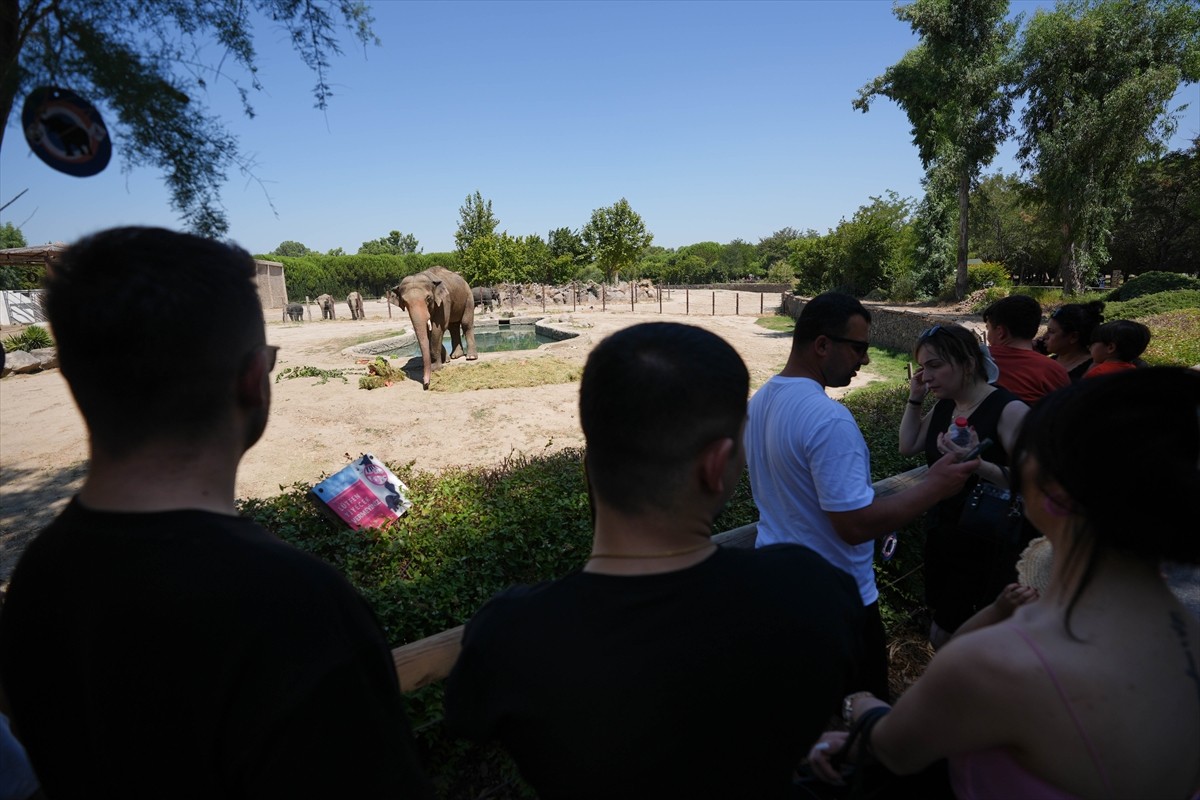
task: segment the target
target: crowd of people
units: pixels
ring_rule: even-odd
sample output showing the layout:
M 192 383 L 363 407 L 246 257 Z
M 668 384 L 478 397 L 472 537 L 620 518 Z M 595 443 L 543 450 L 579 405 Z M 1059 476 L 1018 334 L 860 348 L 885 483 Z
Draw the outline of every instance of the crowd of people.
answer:
M 509 588 L 472 616 L 445 688 L 445 724 L 459 737 L 502 743 L 538 796 L 550 798 L 768 798 L 852 796 L 868 771 L 903 796 L 903 775 L 924 775 L 923 797 L 1194 797 L 1200 785 L 1200 623 L 1166 587 L 1163 563 L 1200 564 L 1200 538 L 1181 510 L 1200 489 L 1200 371 L 1136 367 L 1149 333 L 1128 321 L 1102 322 L 1102 304 L 1063 305 L 1037 340 L 1041 309 L 1030 298 L 1005 297 L 984 312 L 988 344 L 955 323 L 932 326 L 913 343 L 914 372 L 897 437 L 900 453 L 926 455 L 924 478 L 894 494 L 875 496 L 868 445 L 849 410 L 826 395 L 869 363 L 871 313 L 853 297 L 828 292 L 804 304 L 784 369 L 751 395 L 747 366 L 727 341 L 698 327 L 662 322 L 633 325 L 602 340 L 587 358 L 579 393 L 594 543 L 583 569 L 556 581 Z M 22 555 L 0 617 L 0 798 L 431 797 L 434 791 L 417 759 L 389 649 L 369 608 L 339 573 L 235 514 L 237 464 L 267 424 L 275 349 L 267 344 L 250 255 L 235 247 L 161 229 L 121 227 L 77 242 L 49 272 L 45 301 L 63 372 L 88 427 L 91 461 L 81 492 Z M 874 566 L 877 541 L 921 516 L 927 520 L 925 572 L 934 656 L 923 676 L 893 699 Z M 709 534 L 745 468 L 760 514 L 755 549 L 720 549 Z M 111 382 L 96 342 L 139 341 L 146 351 L 127 380 Z M 189 327 L 185 311 L 199 302 L 229 309 L 219 330 Z M 992 526 L 972 527 L 971 516 L 997 498 L 1004 510 Z

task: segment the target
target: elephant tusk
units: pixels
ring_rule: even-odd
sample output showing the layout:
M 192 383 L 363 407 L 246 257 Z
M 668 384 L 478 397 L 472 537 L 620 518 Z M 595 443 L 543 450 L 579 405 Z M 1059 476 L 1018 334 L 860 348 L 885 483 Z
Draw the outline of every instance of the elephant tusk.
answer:
M 431 320 L 427 320 L 427 329 L 430 333 L 432 330 L 432 325 Z

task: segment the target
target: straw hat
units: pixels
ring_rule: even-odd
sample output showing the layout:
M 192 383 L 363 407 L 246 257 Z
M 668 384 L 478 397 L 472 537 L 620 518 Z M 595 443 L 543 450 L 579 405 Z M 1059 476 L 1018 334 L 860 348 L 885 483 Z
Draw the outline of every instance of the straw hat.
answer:
M 1044 594 L 1050 579 L 1053 561 L 1053 552 L 1051 543 L 1044 537 L 1037 537 L 1030 542 L 1021 554 L 1016 566 L 1018 581 L 1021 585 L 1035 588 L 1039 593 Z

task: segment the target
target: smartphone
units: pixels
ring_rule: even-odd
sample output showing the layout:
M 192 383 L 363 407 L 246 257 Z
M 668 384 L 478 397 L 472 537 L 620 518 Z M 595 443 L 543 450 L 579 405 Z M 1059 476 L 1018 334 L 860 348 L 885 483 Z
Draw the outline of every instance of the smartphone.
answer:
M 981 453 L 993 444 L 993 440 L 989 438 L 985 438 L 978 443 L 975 447 L 960 459 L 960 462 L 972 460 L 979 457 Z

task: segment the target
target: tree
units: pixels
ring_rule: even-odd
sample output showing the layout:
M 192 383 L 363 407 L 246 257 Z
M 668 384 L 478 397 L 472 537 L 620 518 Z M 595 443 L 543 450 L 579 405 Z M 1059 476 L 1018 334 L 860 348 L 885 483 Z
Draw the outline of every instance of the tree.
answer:
M 776 231 L 769 236 L 761 238 L 757 246 L 758 258 L 763 269 L 769 269 L 775 261 L 786 259 L 790 253 L 789 246 L 790 242 L 803 236 L 799 231 L 792 227 L 787 226 Z
M 611 207 L 594 209 L 590 220 L 581 233 L 582 240 L 589 249 L 597 266 L 603 271 L 607 282 L 611 283 L 615 275 L 621 268 L 632 264 L 652 241 L 653 235 L 647 232 L 643 220 L 630 206 L 624 197 Z
M 484 201 L 478 189 L 473 195 L 468 195 L 459 210 L 460 218 L 460 223 L 455 233 L 456 250 L 461 254 L 465 254 L 474 240 L 482 236 L 489 236 L 494 235 L 498 222 L 492 211 L 492 204 L 490 200 Z
M 1054 275 L 1057 269 L 1054 231 L 1047 221 L 1047 215 L 1031 192 L 1031 186 L 1014 175 L 1001 172 L 986 177 L 981 180 L 971 202 L 971 252 L 985 262 L 1000 262 L 1015 275 L 1020 283 L 1040 283 Z
M 253 116 L 249 91 L 262 89 L 255 72 L 254 11 L 283 28 L 302 61 L 316 74 L 315 107 L 325 109 L 332 92 L 328 77 L 331 54 L 341 54 L 335 27 L 336 17 L 364 44 L 378 41 L 371 32 L 372 16 L 368 5 L 357 0 L 247 0 L 243 2 L 170 2 L 155 0 L 0 0 L 0 146 L 16 100 L 40 85 L 66 86 L 101 107 L 116 152 L 121 153 L 126 171 L 144 165 L 162 170 L 173 208 L 192 231 L 214 237 L 227 233 L 228 221 L 218 193 L 231 166 L 249 176 L 254 165 L 239 153 L 237 140 L 198 98 L 211 80 L 233 81 L 247 116 Z M 200 55 L 210 39 L 220 44 L 220 53 L 207 61 Z M 249 85 L 245 86 L 228 70 L 231 61 L 247 72 Z
M 1154 270 L 1178 272 L 1194 271 L 1200 263 L 1200 136 L 1189 150 L 1171 152 L 1161 159 L 1144 161 L 1138 165 L 1131 191 L 1131 202 L 1129 214 L 1115 225 L 1109 250 L 1112 256 L 1112 265 L 1132 275 Z
M 1107 260 L 1107 237 L 1127 205 L 1139 161 L 1160 153 L 1176 126 L 1179 112 L 1168 107 L 1181 82 L 1200 81 L 1200 7 L 1191 0 L 1076 0 L 1035 14 L 1026 30 L 1020 53 L 1022 72 L 1020 87 L 1026 97 L 1018 155 L 1058 232 L 1060 248 L 1059 269 L 1065 293 L 1079 293 L 1098 264 Z
M 26 247 L 27 243 L 22 231 L 11 222 L 7 222 L 0 226 L 0 249 Z
M 358 251 L 359 254 L 378 255 L 382 254 L 405 255 L 422 252 L 418 241 L 413 234 L 404 234 L 397 230 L 392 230 L 387 236 L 374 240 L 363 242 Z
M 1008 0 L 917 0 L 909 5 L 895 7 L 894 14 L 921 36 L 921 42 L 860 91 L 852 106 L 866 112 L 874 95 L 889 97 L 904 109 L 912 126 L 913 141 L 926 171 L 936 164 L 956 178 L 958 199 L 956 295 L 960 300 L 966 293 L 969 204 L 970 184 L 994 157 L 999 144 L 1012 132 L 1008 122 L 1013 100 L 1006 86 L 1015 78 L 1010 51 L 1018 23 L 1005 21 Z
M 32 268 L 25 266 L 0 266 L 0 290 L 23 290 L 39 288 L 44 269 L 40 267 Z M 27 247 L 27 242 L 22 231 L 10 222 L 0 225 L 0 249 Z
M 272 251 L 271 255 L 282 257 L 301 257 L 314 252 L 306 246 L 298 241 L 288 240 L 282 242 Z

